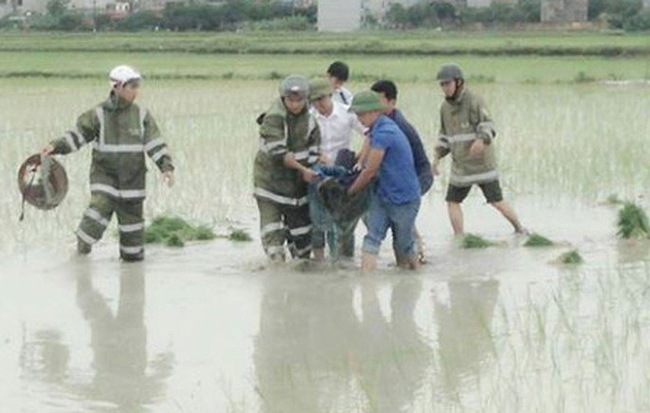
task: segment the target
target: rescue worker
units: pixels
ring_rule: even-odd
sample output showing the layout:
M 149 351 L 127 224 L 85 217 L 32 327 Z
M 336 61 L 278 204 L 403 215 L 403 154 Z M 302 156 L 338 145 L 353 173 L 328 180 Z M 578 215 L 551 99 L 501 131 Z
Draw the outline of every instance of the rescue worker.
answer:
M 84 113 L 77 120 L 76 129 L 68 131 L 60 138 L 52 141 L 42 149 L 41 156 L 56 154 L 65 155 L 78 150 L 86 144 L 91 143 L 93 148 L 90 181 L 91 201 L 77 230 L 77 249 L 80 254 L 89 254 L 93 246 L 102 236 L 115 212 L 117 216 L 120 241 L 120 258 L 125 261 L 140 261 L 144 259 L 143 235 L 144 231 L 143 204 L 145 197 L 145 153 L 155 162 L 169 187 L 174 184 L 174 165 L 155 121 L 149 111 L 135 104 L 141 81 L 141 74 L 129 66 L 121 65 L 112 69 L 109 74 L 111 90 L 107 100 Z
M 377 265 L 377 256 L 388 229 L 391 228 L 394 236 L 394 248 L 400 267 L 416 269 L 420 266 L 415 249 L 415 239 L 414 235 L 415 221 L 420 205 L 420 186 L 415 168 L 412 151 L 407 138 L 395 122 L 385 115 L 379 95 L 372 91 L 364 91 L 355 95 L 349 110 L 355 113 L 363 125 L 369 128 L 369 149 L 366 165 L 352 185 L 348 188 L 348 194 L 354 194 L 366 187 L 376 178 L 367 216 L 368 232 L 364 239 L 362 261 L 362 272 L 367 273 L 374 271 Z
M 448 213 L 455 235 L 462 235 L 464 230 L 463 215 L 460 205 L 475 183 L 481 189 L 488 203 L 498 210 L 510 223 L 517 233 L 528 233 L 521 224 L 515 212 L 503 199 L 497 171 L 497 166 L 493 140 L 496 136 L 494 124 L 482 98 L 472 92 L 466 87 L 462 70 L 457 64 L 444 64 L 436 75 L 445 98 L 440 110 L 440 136 L 436 145 L 432 170 L 434 175 L 439 174 L 439 160 L 451 152 L 452 164 L 446 200 L 448 204 Z
M 317 172 L 310 169 L 319 159 L 320 132 L 315 118 L 309 111 L 307 101 L 309 90 L 308 80 L 304 76 L 290 75 L 281 82 L 279 88 L 279 99 L 275 100 L 267 112 L 258 118 L 260 125 L 260 146 L 254 162 L 254 192 L 260 215 L 260 226 L 262 243 L 266 255 L 274 261 L 285 261 L 285 241 L 293 258 L 310 258 L 312 230 L 307 195 L 309 183 L 317 177 Z
M 364 136 L 365 128 L 354 114 L 347 111 L 348 107 L 331 98 L 333 91 L 329 83 L 323 79 L 312 79 L 310 83 L 309 100 L 312 106 L 311 111 L 315 117 L 321 134 L 320 157 L 321 162 L 329 166 L 333 166 L 341 150 L 349 150 L 355 130 L 360 136 Z M 337 234 L 332 218 L 316 195 L 309 198 L 310 212 L 312 223 L 312 246 L 315 260 L 324 260 L 324 248 L 326 235 L 332 257 L 337 258 L 339 254 L 345 257 L 352 257 L 354 253 L 354 230 L 356 226 L 356 221 L 343 223 Z

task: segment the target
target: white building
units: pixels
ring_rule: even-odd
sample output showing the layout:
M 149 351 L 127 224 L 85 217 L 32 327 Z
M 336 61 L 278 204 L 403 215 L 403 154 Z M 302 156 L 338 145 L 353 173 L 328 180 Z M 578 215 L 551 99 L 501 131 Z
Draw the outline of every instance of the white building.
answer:
M 330 31 L 337 32 L 358 30 L 361 26 L 361 20 L 366 15 L 371 15 L 381 21 L 392 4 L 399 3 L 408 8 L 422 0 L 318 0 L 318 27 L 319 31 Z
M 318 5 L 318 30 L 329 32 L 341 32 L 359 30 L 361 23 L 361 0 L 319 0 Z

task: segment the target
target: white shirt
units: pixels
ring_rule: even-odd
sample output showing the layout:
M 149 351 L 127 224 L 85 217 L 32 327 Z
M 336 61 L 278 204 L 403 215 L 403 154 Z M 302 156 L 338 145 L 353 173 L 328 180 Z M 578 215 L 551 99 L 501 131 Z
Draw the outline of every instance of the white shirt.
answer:
M 328 157 L 329 163 L 334 163 L 338 151 L 342 149 L 349 149 L 351 142 L 353 131 L 357 131 L 360 135 L 364 133 L 366 129 L 359 121 L 355 114 L 348 112 L 348 107 L 338 102 L 332 100 L 333 106 L 332 113 L 328 116 L 323 115 L 312 107 L 311 111 L 315 117 L 319 126 L 321 137 L 321 153 Z
M 337 89 L 332 93 L 332 100 L 348 106 L 352 104 L 353 95 L 348 89 L 344 87 L 341 87 Z

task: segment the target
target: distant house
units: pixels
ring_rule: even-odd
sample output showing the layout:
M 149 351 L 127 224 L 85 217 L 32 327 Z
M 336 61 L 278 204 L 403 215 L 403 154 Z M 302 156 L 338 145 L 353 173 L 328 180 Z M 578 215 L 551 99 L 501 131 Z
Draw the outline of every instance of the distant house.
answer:
M 541 21 L 548 23 L 559 23 L 582 22 L 586 22 L 588 19 L 587 13 L 588 5 L 588 0 L 542 0 L 541 5 Z
M 44 13 L 46 9 L 47 0 L 0 0 L 0 17 L 6 16 L 6 15 L 14 13 L 21 15 L 32 13 Z
M 358 30 L 361 24 L 361 0 L 320 0 L 318 3 L 318 30 L 329 32 L 342 32 Z

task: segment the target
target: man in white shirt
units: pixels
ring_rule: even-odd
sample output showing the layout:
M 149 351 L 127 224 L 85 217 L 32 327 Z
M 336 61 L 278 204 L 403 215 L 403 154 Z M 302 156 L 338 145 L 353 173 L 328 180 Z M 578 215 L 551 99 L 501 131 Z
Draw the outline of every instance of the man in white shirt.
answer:
M 347 106 L 351 105 L 353 94 L 343 85 L 349 80 L 349 69 L 348 65 L 340 61 L 334 61 L 328 68 L 326 74 L 328 80 L 332 88 L 332 99 Z
M 325 80 L 317 79 L 310 82 L 309 100 L 312 106 L 311 110 L 318 124 L 321 135 L 321 163 L 328 165 L 333 165 L 340 150 L 350 148 L 352 137 L 355 131 L 363 136 L 366 128 L 361 124 L 356 116 L 348 111 L 348 107 L 333 100 L 332 95 L 333 91 L 329 83 Z M 338 253 L 345 257 L 352 257 L 354 252 L 354 228 L 349 228 L 337 234 L 326 234 L 330 232 L 334 232 L 332 226 L 327 224 L 327 212 L 317 198 L 310 200 L 310 211 L 312 218 L 312 247 L 315 259 L 324 259 L 325 236 L 328 235 L 328 242 L 332 256 L 336 258 Z M 336 237 L 341 248 L 337 248 Z M 324 225 L 319 225 L 320 221 Z

